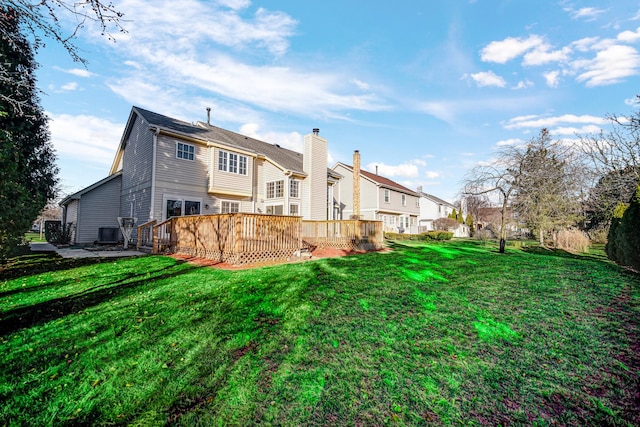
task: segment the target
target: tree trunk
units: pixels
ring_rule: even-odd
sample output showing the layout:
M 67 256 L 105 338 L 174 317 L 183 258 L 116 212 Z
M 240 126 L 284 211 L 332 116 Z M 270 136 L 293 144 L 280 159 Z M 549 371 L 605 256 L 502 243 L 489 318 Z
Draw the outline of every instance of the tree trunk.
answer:
M 502 238 L 501 237 L 499 244 L 499 253 L 505 253 L 506 240 Z
M 540 228 L 539 231 L 539 240 L 540 246 L 544 248 L 545 247 L 544 242 L 544 232 L 542 228 Z
M 506 237 L 506 223 L 507 201 L 507 197 L 505 196 L 504 198 L 501 215 L 500 241 L 499 253 L 505 253 Z

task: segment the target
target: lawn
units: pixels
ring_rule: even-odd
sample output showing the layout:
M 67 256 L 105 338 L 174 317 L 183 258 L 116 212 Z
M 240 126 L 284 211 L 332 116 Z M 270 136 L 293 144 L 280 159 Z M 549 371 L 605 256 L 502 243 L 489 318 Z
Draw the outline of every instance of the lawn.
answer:
M 240 271 L 215 270 L 159 256 L 117 260 L 67 260 L 44 256 L 16 257 L 0 275 L 0 425 L 260 425 L 361 425 L 576 425 L 640 426 L 640 277 L 607 262 L 601 250 L 582 256 L 544 250 L 508 248 L 506 254 L 498 254 L 494 245 L 465 241 L 429 244 L 410 242 L 394 243 L 392 252 L 367 254 Z

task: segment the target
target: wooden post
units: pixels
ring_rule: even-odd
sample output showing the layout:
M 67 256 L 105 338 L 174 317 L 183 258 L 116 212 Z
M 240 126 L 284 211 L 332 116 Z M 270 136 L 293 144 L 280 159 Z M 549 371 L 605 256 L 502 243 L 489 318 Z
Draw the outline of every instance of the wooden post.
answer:
M 153 254 L 157 254 L 159 252 L 158 248 L 159 242 L 159 226 L 154 224 L 153 226 L 152 224 L 152 235 L 153 247 L 152 252 Z
M 353 215 L 354 219 L 359 219 L 360 215 L 360 154 L 358 150 L 355 150 L 353 157 Z

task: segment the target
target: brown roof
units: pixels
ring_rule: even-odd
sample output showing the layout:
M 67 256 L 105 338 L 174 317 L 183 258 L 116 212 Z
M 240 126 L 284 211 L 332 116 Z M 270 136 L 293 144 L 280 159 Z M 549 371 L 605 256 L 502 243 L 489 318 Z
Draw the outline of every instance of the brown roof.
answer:
M 383 187 L 397 190 L 412 195 L 419 196 L 416 192 L 390 179 L 361 169 L 360 173 L 361 175 L 378 184 Z M 353 171 L 353 166 L 342 164 L 347 168 Z

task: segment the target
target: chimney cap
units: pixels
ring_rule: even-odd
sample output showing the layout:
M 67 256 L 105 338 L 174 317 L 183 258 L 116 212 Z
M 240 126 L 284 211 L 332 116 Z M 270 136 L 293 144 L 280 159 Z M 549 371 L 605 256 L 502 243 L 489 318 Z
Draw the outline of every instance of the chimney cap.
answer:
M 312 132 L 313 132 L 314 135 L 318 135 L 319 133 L 319 128 L 313 128 Z

